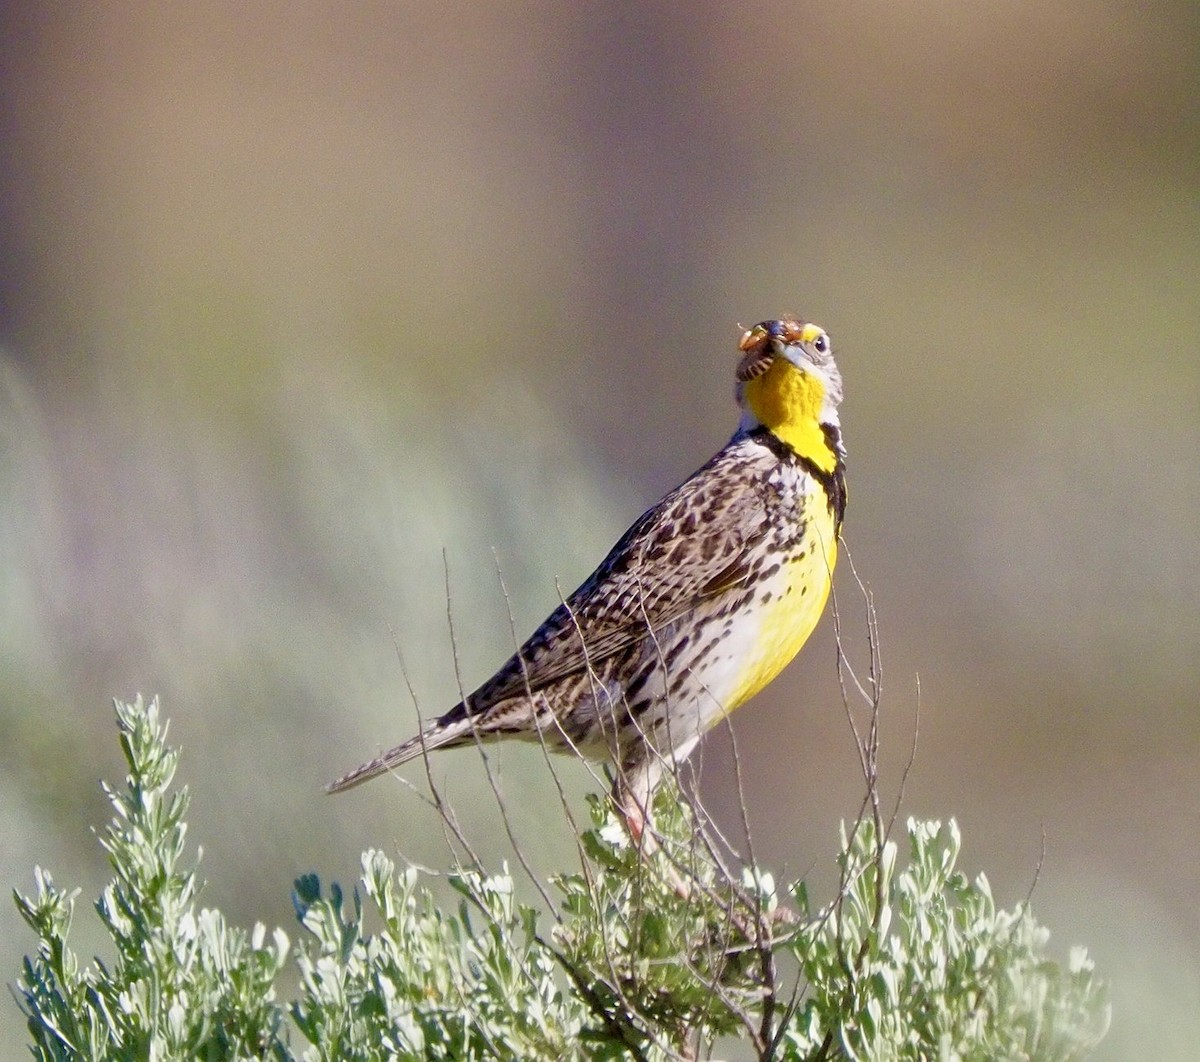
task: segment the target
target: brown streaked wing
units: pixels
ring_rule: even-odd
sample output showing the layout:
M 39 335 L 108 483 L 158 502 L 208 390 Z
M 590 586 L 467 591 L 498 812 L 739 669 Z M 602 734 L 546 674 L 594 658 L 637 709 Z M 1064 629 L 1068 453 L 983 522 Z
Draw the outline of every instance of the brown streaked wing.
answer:
M 480 714 L 497 702 L 527 690 L 534 691 L 597 662 L 677 620 L 702 602 L 735 588 L 747 577 L 752 550 L 768 529 L 760 493 L 748 479 L 756 479 L 754 464 L 745 454 L 727 448 L 635 522 L 592 575 L 542 625 L 507 663 L 467 699 L 472 714 Z

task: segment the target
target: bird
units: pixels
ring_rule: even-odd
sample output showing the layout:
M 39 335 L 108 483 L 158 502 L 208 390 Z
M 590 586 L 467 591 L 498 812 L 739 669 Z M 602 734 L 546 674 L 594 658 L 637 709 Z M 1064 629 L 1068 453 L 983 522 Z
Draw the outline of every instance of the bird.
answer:
M 635 521 L 591 575 L 559 605 L 493 676 L 413 737 L 328 784 L 329 793 L 348 790 L 429 752 L 496 738 L 526 739 L 613 765 L 612 797 L 635 842 L 646 836 L 652 795 L 659 782 L 694 750 L 702 735 L 769 684 L 799 652 L 820 619 L 830 592 L 846 503 L 845 460 L 838 409 L 844 393 L 828 333 L 794 314 L 756 324 L 742 333 L 737 349 L 735 396 L 741 415 L 727 445 Z

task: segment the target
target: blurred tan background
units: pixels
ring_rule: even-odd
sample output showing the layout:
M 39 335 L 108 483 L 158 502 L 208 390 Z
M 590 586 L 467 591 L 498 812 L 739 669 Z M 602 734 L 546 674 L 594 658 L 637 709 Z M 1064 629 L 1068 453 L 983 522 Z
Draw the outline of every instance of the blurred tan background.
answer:
M 438 867 L 447 863 L 435 818 L 394 780 L 328 799 L 322 783 L 415 726 L 392 632 L 426 715 L 457 700 L 443 554 L 463 683 L 482 680 L 512 647 L 508 609 L 522 638 L 648 504 L 705 460 L 734 427 L 731 374 L 739 325 L 796 310 L 831 331 L 847 385 L 843 421 L 851 458 L 847 545 L 878 606 L 884 660 L 887 784 L 894 793 L 920 687 L 922 733 L 904 812 L 961 821 L 967 871 L 985 870 L 1004 905 L 1024 898 L 1046 841 L 1034 903 L 1058 954 L 1085 943 L 1113 984 L 1115 1021 L 1103 1058 L 1193 1058 L 1200 1042 L 1200 720 L 1196 671 L 1200 631 L 1200 8 L 1193 1 L 925 3 L 666 5 L 521 3 L 457 8 L 431 3 L 4 6 L 0 87 L 0 688 L 4 886 L 30 889 L 35 862 L 85 889 L 75 939 L 86 955 L 99 945 L 88 905 L 107 869 L 88 827 L 107 818 L 97 780 L 121 777 L 109 698 L 160 693 L 193 795 L 192 836 L 204 844 L 205 903 L 295 931 L 287 891 L 299 872 L 352 881 L 361 849 L 374 844 Z M 838 821 L 855 813 L 861 789 L 826 621 L 798 664 L 735 720 L 755 847 L 763 862 L 828 887 Z M 525 843 L 550 867 L 573 851 L 538 751 L 517 747 L 496 754 Z M 474 752 L 439 759 L 438 777 L 490 859 L 504 858 L 493 798 Z M 736 828 L 736 789 L 727 738 L 707 744 L 700 790 L 722 822 Z M 12 981 L 32 940 L 7 902 L 0 909 L 3 979 Z M 845 566 L 838 593 L 848 637 L 862 649 L 862 603 Z M 15 1006 L 0 1008 L 0 1041 L 15 1058 L 23 1031 Z M 578 813 L 590 780 L 578 765 L 562 764 Z

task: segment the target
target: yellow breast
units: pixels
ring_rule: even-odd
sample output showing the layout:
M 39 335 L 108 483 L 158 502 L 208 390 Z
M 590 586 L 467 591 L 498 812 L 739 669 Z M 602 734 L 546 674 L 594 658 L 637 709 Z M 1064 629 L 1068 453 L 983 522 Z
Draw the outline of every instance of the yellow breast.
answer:
M 837 552 L 836 531 L 823 491 L 816 491 L 810 504 L 804 546 L 782 565 L 776 576 L 761 587 L 749 621 L 758 625 L 758 631 L 743 657 L 725 707 L 726 712 L 732 711 L 770 683 L 797 654 L 815 628 L 828 598 Z

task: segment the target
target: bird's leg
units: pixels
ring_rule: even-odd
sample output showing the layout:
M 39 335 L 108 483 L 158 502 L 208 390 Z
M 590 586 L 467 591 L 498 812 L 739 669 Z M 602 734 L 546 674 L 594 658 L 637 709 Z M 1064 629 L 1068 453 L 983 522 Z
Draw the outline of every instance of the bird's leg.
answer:
M 633 844 L 642 859 L 646 860 L 660 848 L 656 838 L 650 813 L 653 785 L 657 778 L 657 773 L 645 767 L 627 772 L 618 765 L 617 778 L 613 786 L 612 798 L 624 822 Z M 662 870 L 679 899 L 688 900 L 692 894 L 692 886 L 681 876 L 672 862 L 668 861 Z
M 612 798 L 617 809 L 623 820 L 635 848 L 644 859 L 657 849 L 658 845 L 654 835 L 649 809 L 650 797 L 649 793 L 642 794 L 643 787 L 631 783 L 624 770 L 618 769 L 618 775 L 613 787 Z

